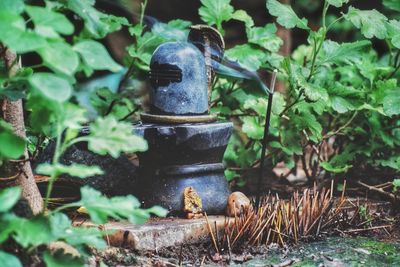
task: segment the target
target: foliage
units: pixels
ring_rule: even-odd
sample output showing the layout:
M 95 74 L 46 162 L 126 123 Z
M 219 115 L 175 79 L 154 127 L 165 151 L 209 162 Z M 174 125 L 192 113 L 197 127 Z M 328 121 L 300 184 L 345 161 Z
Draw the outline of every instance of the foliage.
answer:
M 283 42 L 276 34 L 277 26 L 273 23 L 257 27 L 245 10 L 235 10 L 230 1 L 203 1 L 199 10 L 200 19 L 224 33 L 224 23 L 233 20 L 242 21 L 247 35 L 247 42 L 231 47 L 225 51 L 225 62 L 233 61 L 244 69 L 241 73 L 230 68 L 230 64 L 222 66 L 222 74 L 214 82 L 211 105 L 211 111 L 218 114 L 220 118 L 234 121 L 236 128 L 225 155 L 225 162 L 232 168 L 225 172 L 229 180 L 238 179 L 238 184 L 243 184 L 243 175 L 246 170 L 257 167 L 260 156 L 267 101 L 266 96 L 257 89 L 259 81 L 257 71 L 279 69 L 279 80 L 285 83 L 286 92 L 275 92 L 267 156 L 272 167 L 282 161 L 294 173 L 300 159 L 309 181 L 332 175 L 339 176 L 352 173 L 356 177 L 364 171 L 379 168 L 395 178 L 400 170 L 398 164 L 390 164 L 399 152 L 400 135 L 399 108 L 399 85 L 398 81 L 400 64 L 399 40 L 400 32 L 399 21 L 376 10 L 361 10 L 348 5 L 348 0 L 328 0 L 323 2 L 320 28 L 310 27 L 307 19 L 297 15 L 294 8 L 274 0 L 266 0 L 266 11 L 276 18 L 277 23 L 289 29 L 298 28 L 307 34 L 307 41 L 296 48 L 290 56 L 282 57 L 278 52 Z M 130 28 L 130 32 L 135 38 L 135 43 L 129 48 L 131 72 L 133 77 L 138 78 L 138 70 L 148 71 L 150 57 L 156 46 L 168 39 L 156 29 L 160 27 L 181 32 L 177 40 L 186 35 L 189 23 L 172 21 L 166 24 L 160 23 L 148 30 L 142 23 Z M 360 39 L 339 42 L 329 38 L 336 29 L 343 29 L 344 24 L 348 32 L 360 32 Z M 373 42 L 384 39 L 389 49 L 382 55 L 373 49 Z M 397 1 L 384 0 L 384 6 L 397 12 Z M 343 14 L 332 19 L 330 11 Z M 245 77 L 254 81 L 241 80 L 237 78 Z
M 152 214 L 165 217 L 166 211 L 158 206 L 148 209 L 140 209 L 140 202 L 133 196 L 108 198 L 92 188 L 86 187 L 81 188 L 81 200 L 60 207 L 52 212 L 46 210 L 54 183 L 60 175 L 68 175 L 83 178 L 102 174 L 102 170 L 97 166 L 88 166 L 80 164 L 62 165 L 59 160 L 62 154 L 71 146 L 80 142 L 87 142 L 89 150 L 102 155 L 108 154 L 117 158 L 121 153 L 143 151 L 147 149 L 147 143 L 143 138 L 133 135 L 129 123 L 121 122 L 119 117 L 111 113 L 90 122 L 85 110 L 75 104 L 74 96 L 77 77 L 90 77 L 95 70 L 121 71 L 122 67 L 112 59 L 104 46 L 98 40 L 127 24 L 127 19 L 105 14 L 94 8 L 94 1 L 90 0 L 45 1 L 45 6 L 31 6 L 20 0 L 0 2 L 0 43 L 20 55 L 35 52 L 41 59 L 41 64 L 19 68 L 16 74 L 10 77 L 2 59 L 0 67 L 0 100 L 6 98 L 13 100 L 25 98 L 28 117 L 27 124 L 31 133 L 55 139 L 56 147 L 52 161 L 38 166 L 36 172 L 50 176 L 43 213 L 32 218 L 26 218 L 15 215 L 12 209 L 17 202 L 22 191 L 18 188 L 10 188 L 0 191 L 0 257 L 3 266 L 22 266 L 20 260 L 8 251 L 19 251 L 24 254 L 38 253 L 47 266 L 83 266 L 89 253 L 88 247 L 103 249 L 106 245 L 102 237 L 105 233 L 97 228 L 73 227 L 71 221 L 62 211 L 67 208 L 84 207 L 94 223 L 105 223 L 108 218 L 129 220 L 133 223 L 144 223 Z M 12 159 L 17 159 L 24 153 L 27 142 L 14 135 L 12 127 L 0 119 L 0 162 Z M 70 12 L 75 13 L 74 19 L 80 18 L 84 23 L 82 31 L 75 29 L 72 20 L 64 14 Z M 79 133 L 84 126 L 88 126 L 89 132 L 86 136 Z M 54 249 L 51 245 L 63 243 L 63 249 Z M 11 245 L 13 249 L 6 249 Z

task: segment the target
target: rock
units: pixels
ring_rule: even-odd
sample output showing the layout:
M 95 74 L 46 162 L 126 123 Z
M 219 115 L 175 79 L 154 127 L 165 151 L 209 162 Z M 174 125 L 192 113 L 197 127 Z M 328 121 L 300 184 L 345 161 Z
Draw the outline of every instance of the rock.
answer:
M 236 212 L 236 216 L 242 213 L 247 209 L 252 208 L 251 203 L 249 199 L 246 195 L 241 192 L 234 192 L 229 195 L 228 199 L 227 210 L 227 215 L 231 217 L 234 217 Z
M 127 155 L 122 155 L 117 159 L 110 156 L 101 156 L 89 151 L 84 145 L 79 146 L 79 144 L 68 149 L 62 156 L 60 160 L 62 164 L 68 165 L 74 162 L 76 163 L 88 165 L 97 165 L 104 171 L 104 175 L 97 175 L 83 179 L 67 176 L 62 176 L 64 179 L 74 181 L 75 184 L 78 181 L 81 186 L 88 185 L 96 189 L 109 196 L 118 195 L 137 194 L 137 167 L 133 160 L 129 159 Z M 55 145 L 53 141 L 45 149 L 34 163 L 34 170 L 41 163 L 50 163 L 54 152 Z

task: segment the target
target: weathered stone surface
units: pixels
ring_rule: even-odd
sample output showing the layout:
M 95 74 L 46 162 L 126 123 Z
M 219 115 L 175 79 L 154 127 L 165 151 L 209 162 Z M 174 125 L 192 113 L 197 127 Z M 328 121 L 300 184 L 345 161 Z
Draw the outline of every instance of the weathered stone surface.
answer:
M 114 232 L 106 236 L 106 240 L 112 246 L 133 249 L 142 251 L 147 250 L 155 251 L 161 248 L 166 247 L 179 245 L 185 243 L 197 243 L 209 238 L 209 231 L 206 219 L 204 217 L 199 219 L 181 219 L 177 218 L 151 219 L 148 223 L 141 225 L 136 225 L 125 222 L 111 222 L 98 226 L 105 230 Z M 226 222 L 233 223 L 233 218 L 228 218 L 224 216 L 209 216 L 208 219 L 213 230 L 215 231 L 215 224 L 219 232 L 222 231 Z M 94 227 L 95 225 L 89 222 L 85 222 L 83 225 Z M 79 224 L 82 222 L 74 222 Z
M 126 155 L 122 155 L 117 159 L 113 158 L 110 156 L 103 156 L 90 152 L 86 147 L 80 146 L 73 146 L 64 153 L 61 158 L 61 163 L 68 165 L 75 162 L 76 163 L 90 165 L 97 165 L 104 171 L 104 175 L 97 175 L 83 179 L 72 177 L 62 176 L 66 179 L 73 179 L 74 184 L 78 182 L 82 185 L 88 185 L 96 189 L 109 196 L 116 195 L 120 195 L 133 194 L 137 184 L 137 167 L 132 160 L 129 159 Z M 50 162 L 54 152 L 54 143 L 51 143 L 34 163 L 34 170 L 39 163 Z

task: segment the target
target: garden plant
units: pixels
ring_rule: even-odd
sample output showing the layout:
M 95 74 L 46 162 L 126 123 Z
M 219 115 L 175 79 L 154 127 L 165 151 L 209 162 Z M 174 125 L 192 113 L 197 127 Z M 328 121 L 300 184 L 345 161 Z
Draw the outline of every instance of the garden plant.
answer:
M 140 83 L 145 83 L 151 56 L 157 46 L 168 41 L 186 41 L 191 22 L 179 19 L 147 25 L 145 15 L 147 0 L 143 0 L 137 20 L 132 23 L 125 18 L 108 14 L 96 8 L 94 0 L 72 0 L 42 1 L 0 0 L 0 188 L 8 180 L 14 181 L 13 186 L 0 190 L 0 266 L 13 267 L 42 263 L 48 266 L 83 266 L 91 254 L 90 248 L 104 249 L 106 244 L 102 237 L 106 233 L 96 228 L 74 227 L 65 210 L 83 206 L 94 223 L 105 223 L 108 219 L 127 220 L 133 223 L 144 223 L 151 215 L 166 216 L 166 211 L 158 206 L 141 210 L 139 201 L 133 196 L 107 197 L 89 186 L 81 187 L 81 200 L 50 210 L 48 206 L 54 184 L 60 176 L 67 175 L 80 179 L 104 173 L 100 167 L 79 164 L 63 165 L 60 160 L 64 152 L 75 144 L 86 143 L 89 151 L 118 158 L 121 154 L 145 151 L 148 143 L 142 138 L 133 134 L 130 125 L 144 106 L 132 92 L 138 89 Z M 391 191 L 384 195 L 396 200 L 400 186 L 400 2 L 396 0 L 382 0 L 382 13 L 376 10 L 361 10 L 347 0 L 322 0 L 322 14 L 315 24 L 295 13 L 293 8 L 276 0 L 265 0 L 265 15 L 276 21 L 258 27 L 244 9 L 235 9 L 229 0 L 202 0 L 198 13 L 204 23 L 214 27 L 224 35 L 226 22 L 241 21 L 247 39 L 244 43 L 228 46 L 213 83 L 210 112 L 217 114 L 219 118 L 234 121 L 235 129 L 224 158 L 228 168 L 225 172 L 227 179 L 240 186 L 247 182 L 245 171 L 258 168 L 261 156 L 266 158 L 269 170 L 281 163 L 289 170 L 285 175 L 295 173 L 300 165 L 310 184 L 329 178 L 353 180 L 367 186 L 362 180 L 369 176 L 390 184 Z M 124 73 L 117 91 L 103 86 L 90 94 L 90 101 L 97 116 L 91 116 L 77 101 L 78 81 L 90 79 L 99 71 Z M 269 73 L 276 69 L 285 89 L 274 93 L 270 132 L 265 156 L 261 151 L 268 97 L 261 73 Z M 108 34 L 127 28 L 132 39 L 122 63 L 117 63 L 110 55 L 102 41 Z M 279 51 L 284 42 L 277 34 L 277 27 L 300 31 L 307 36 L 306 41 L 296 47 L 290 55 L 282 56 Z M 55 143 L 55 150 L 51 163 L 40 164 L 33 172 L 30 162 L 50 141 Z M 49 176 L 46 192 L 42 199 L 34 180 L 33 173 Z M 344 31 L 355 37 L 345 42 L 338 37 Z M 89 135 L 81 135 L 80 131 L 86 125 L 90 130 Z M 22 212 L 21 206 L 26 206 L 29 212 Z M 378 43 L 383 49 L 376 49 Z

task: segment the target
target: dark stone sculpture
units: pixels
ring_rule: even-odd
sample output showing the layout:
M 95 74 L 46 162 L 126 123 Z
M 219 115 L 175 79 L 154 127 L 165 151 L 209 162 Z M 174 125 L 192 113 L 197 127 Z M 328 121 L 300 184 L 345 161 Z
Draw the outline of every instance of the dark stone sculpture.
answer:
M 148 151 L 139 154 L 139 179 L 140 189 L 138 193 L 147 206 L 158 204 L 168 209 L 172 215 L 182 213 L 184 208 L 183 195 L 185 188 L 191 187 L 200 196 L 203 210 L 209 214 L 224 213 L 229 195 L 229 187 L 224 175 L 223 156 L 231 134 L 233 126 L 231 122 L 215 122 L 216 117 L 208 114 L 209 104 L 209 91 L 213 78 L 212 64 L 206 64 L 212 60 L 211 50 L 219 50 L 218 61 L 223 55 L 224 43 L 217 31 L 207 26 L 199 25 L 193 27 L 188 40 L 193 41 L 194 45 L 190 43 L 169 42 L 161 45 L 154 53 L 151 61 L 149 77 L 152 86 L 150 114 L 141 114 L 144 124 L 134 127 L 134 132 L 144 137 L 149 145 Z

